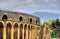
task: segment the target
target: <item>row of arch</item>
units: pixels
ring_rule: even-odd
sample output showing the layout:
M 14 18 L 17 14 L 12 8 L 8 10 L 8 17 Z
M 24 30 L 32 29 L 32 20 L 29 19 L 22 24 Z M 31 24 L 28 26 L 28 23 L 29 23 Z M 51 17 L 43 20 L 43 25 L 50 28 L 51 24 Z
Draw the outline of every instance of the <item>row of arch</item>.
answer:
M 2 19 L 5 20 L 7 20 L 9 18 L 5 15 L 3 15 Z M 19 21 L 23 21 L 23 17 L 21 15 L 19 18 Z M 30 23 L 32 23 L 32 18 L 30 18 Z M 36 25 L 38 22 L 38 20 L 36 20 Z
M 12 25 L 9 21 L 6 26 L 7 29 L 9 27 L 12 28 Z M 0 22 L 0 28 L 4 28 L 4 23 Z M 15 29 L 17 27 L 18 28 L 19 27 L 18 23 L 14 23 L 14 25 Z M 20 26 L 23 27 L 23 24 L 21 22 Z M 27 25 L 27 24 L 24 25 L 26 29 Z M 29 26 L 30 26 L 30 25 L 29 24 Z M 29 29 L 30 29 L 30 28 L 29 27 Z
M 6 39 L 11 39 L 11 31 L 12 25 L 9 21 L 9 23 L 7 23 L 6 28 Z M 18 37 L 18 24 L 16 22 L 14 25 L 14 39 L 17 39 Z M 0 39 L 3 39 L 3 32 L 4 34 L 3 30 L 4 26 L 2 22 L 0 22 Z M 22 36 L 23 24 L 20 24 L 20 39 L 22 39 Z M 25 38 L 26 34 L 27 24 L 25 24 L 24 27 L 24 38 L 27 39 Z M 31 29 L 29 24 L 28 30 L 31 30 L 32 26 Z

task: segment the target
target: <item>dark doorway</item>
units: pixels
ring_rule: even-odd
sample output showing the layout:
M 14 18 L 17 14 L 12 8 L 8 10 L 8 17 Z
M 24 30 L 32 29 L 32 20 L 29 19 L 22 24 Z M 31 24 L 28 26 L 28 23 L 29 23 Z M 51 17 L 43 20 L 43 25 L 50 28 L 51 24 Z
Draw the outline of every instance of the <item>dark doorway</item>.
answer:
M 23 19 L 20 15 L 19 21 L 23 21 Z
M 3 39 L 3 23 L 0 22 L 0 39 Z
M 6 30 L 6 36 L 7 34 L 6 38 L 8 39 L 11 39 L 11 30 L 12 26 L 11 23 L 7 23 Z
M 18 39 L 18 24 L 16 22 L 14 25 L 14 39 Z
M 9 18 L 5 15 L 3 15 L 2 19 L 5 20 L 7 20 Z
M 30 18 L 30 23 L 32 23 L 32 18 Z
M 22 36 L 23 24 L 20 24 L 20 39 L 22 39 Z
M 24 39 L 26 39 L 26 33 L 27 25 L 25 23 L 24 28 Z

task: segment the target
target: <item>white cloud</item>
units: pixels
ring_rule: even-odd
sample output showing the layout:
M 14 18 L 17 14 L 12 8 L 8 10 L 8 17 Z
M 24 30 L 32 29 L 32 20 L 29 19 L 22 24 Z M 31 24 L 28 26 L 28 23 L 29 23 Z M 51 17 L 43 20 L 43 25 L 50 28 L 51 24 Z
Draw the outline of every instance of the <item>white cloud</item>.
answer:
M 50 0 L 45 0 L 45 2 L 48 2 Z
M 26 12 L 30 12 L 28 11 L 33 12 L 38 12 L 36 11 L 40 12 L 40 10 L 43 11 L 55 12 L 53 13 L 58 12 L 56 13 L 60 12 L 59 9 L 60 11 L 60 1 L 58 0 L 1 0 L 0 3 L 0 8 L 5 9 L 12 10 L 16 10 L 21 11 L 22 9 L 22 11 L 26 10 Z

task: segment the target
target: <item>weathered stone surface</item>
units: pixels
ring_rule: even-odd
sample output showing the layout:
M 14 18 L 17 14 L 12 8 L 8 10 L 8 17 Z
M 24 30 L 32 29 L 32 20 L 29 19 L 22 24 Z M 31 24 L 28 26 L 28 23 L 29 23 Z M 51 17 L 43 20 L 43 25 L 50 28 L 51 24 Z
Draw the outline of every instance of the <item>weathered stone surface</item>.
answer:
M 32 19 L 32 23 L 35 24 L 36 24 L 36 19 L 37 21 L 38 26 L 40 24 L 40 20 L 39 17 L 33 16 L 34 15 L 25 14 L 20 12 L 16 12 L 6 11 L 0 10 L 0 18 L 1 20 L 3 16 L 6 15 L 8 19 L 8 20 L 15 21 L 19 21 L 20 15 L 23 19 L 23 22 L 28 22 L 29 24 L 30 20 L 29 22 L 30 18 Z
M 6 11 L 0 10 L 0 32 L 1 30 L 0 35 L 0 39 L 29 39 L 27 38 L 32 39 L 38 39 L 39 37 L 39 33 L 40 25 L 40 21 L 39 17 L 33 16 L 34 15 L 25 14 L 20 12 L 16 12 Z M 2 28 L 2 26 L 3 26 L 3 27 Z

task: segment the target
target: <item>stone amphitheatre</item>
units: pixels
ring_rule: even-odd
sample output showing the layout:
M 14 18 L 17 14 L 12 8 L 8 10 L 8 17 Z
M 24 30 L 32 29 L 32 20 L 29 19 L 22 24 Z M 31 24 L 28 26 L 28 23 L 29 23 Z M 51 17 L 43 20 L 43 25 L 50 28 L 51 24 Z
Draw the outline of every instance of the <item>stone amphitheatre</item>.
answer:
M 39 37 L 40 24 L 40 20 L 39 17 L 33 16 L 34 15 L 25 14 L 20 12 L 16 12 L 8 11 L 0 10 L 0 39 L 38 39 Z

